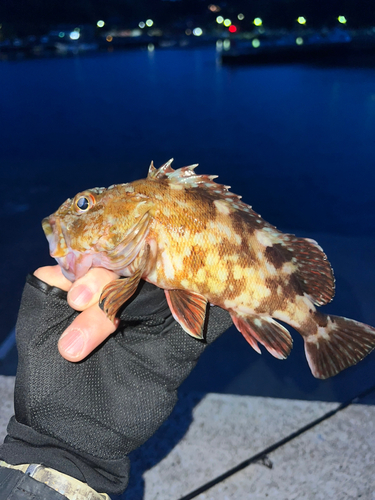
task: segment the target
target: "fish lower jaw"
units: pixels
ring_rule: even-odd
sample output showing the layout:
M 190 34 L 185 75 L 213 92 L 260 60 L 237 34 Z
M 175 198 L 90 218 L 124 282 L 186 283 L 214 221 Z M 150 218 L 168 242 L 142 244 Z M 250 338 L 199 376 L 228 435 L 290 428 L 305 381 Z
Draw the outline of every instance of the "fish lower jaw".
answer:
M 84 254 L 74 251 L 70 251 L 69 253 L 62 257 L 55 258 L 60 266 L 63 274 L 68 280 L 73 282 L 78 279 L 85 275 L 88 271 L 93 265 L 93 256 L 89 254 Z

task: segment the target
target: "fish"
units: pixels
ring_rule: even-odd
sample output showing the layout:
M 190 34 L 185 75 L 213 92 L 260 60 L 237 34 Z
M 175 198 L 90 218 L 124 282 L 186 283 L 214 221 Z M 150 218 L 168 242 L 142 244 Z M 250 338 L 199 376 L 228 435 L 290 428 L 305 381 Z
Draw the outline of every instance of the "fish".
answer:
M 208 304 L 222 308 L 229 312 L 235 326 L 254 350 L 261 354 L 259 343 L 277 359 L 287 359 L 293 344 L 290 332 L 280 321 L 290 326 L 303 337 L 306 357 L 313 376 L 325 379 L 362 360 L 375 346 L 375 328 L 351 319 L 322 313 L 317 308 L 330 302 L 335 294 L 335 281 L 332 268 L 323 250 L 315 240 L 284 233 L 267 222 L 227 186 L 215 183 L 216 175 L 200 175 L 195 172 L 197 164 L 175 169 L 171 168 L 172 159 L 157 169 L 151 161 L 147 178 L 103 188 L 88 189 L 65 201 L 56 212 L 41 222 L 49 244 L 50 254 L 57 261 L 66 277 L 72 281 L 82 277 L 90 268 L 100 267 L 115 271 L 120 277 L 105 286 L 100 296 L 100 305 L 112 322 L 121 307 L 132 297 L 142 279 L 163 289 L 172 315 L 186 333 L 198 339 L 204 339 L 204 335 Z

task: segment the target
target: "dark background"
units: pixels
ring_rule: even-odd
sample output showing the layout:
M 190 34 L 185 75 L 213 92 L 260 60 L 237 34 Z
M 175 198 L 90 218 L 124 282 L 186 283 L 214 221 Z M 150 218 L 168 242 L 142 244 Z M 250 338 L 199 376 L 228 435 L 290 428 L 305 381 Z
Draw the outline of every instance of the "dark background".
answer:
M 1 302 L 0 345 L 13 331 L 25 276 L 40 266 L 53 263 L 41 227 L 41 219 L 54 211 L 65 199 L 86 188 L 125 182 L 146 176 L 150 160 L 159 166 L 171 157 L 175 158 L 175 168 L 194 163 L 200 163 L 198 173 L 219 174 L 219 181 L 228 185 L 268 221 L 287 231 L 317 239 L 326 251 L 335 270 L 337 289 L 336 299 L 325 310 L 375 325 L 374 301 L 375 297 L 375 204 L 374 200 L 375 71 L 373 66 L 325 64 L 223 67 L 214 43 L 210 46 L 191 49 L 137 50 L 94 53 L 63 58 L 8 60 L 0 62 L 0 220 L 2 231 L 0 251 Z M 307 366 L 300 337 L 294 331 L 295 346 L 289 360 L 281 362 L 265 353 L 260 357 L 250 348 L 236 330 L 232 329 L 210 348 L 183 387 L 185 391 L 220 392 L 341 401 L 374 384 L 374 353 L 359 365 L 326 382 L 314 380 Z M 3 28 L 18 35 L 47 32 L 56 23 L 96 23 L 98 18 L 130 27 L 152 15 L 161 26 L 180 22 L 182 30 L 196 19 L 212 17 L 207 2 L 105 2 L 58 2 L 18 2 L 1 3 Z M 275 2 L 222 3 L 222 12 L 248 9 L 251 17 L 261 15 L 286 29 L 302 14 L 328 26 L 338 15 L 347 14 L 349 23 L 372 27 L 372 2 L 326 2 L 321 6 L 314 2 Z M 1 373 L 14 374 L 17 365 L 14 347 L 0 364 Z
M 126 23 L 127 27 L 136 27 L 141 19 L 148 18 L 154 19 L 158 25 L 165 29 L 177 23 L 181 25 L 194 21 L 213 22 L 217 15 L 206 8 L 211 4 L 217 4 L 221 9 L 220 14 L 230 17 L 242 11 L 249 23 L 255 16 L 267 19 L 268 26 L 272 28 L 292 28 L 297 17 L 301 15 L 305 16 L 313 27 L 334 26 L 338 15 L 345 15 L 350 21 L 350 26 L 356 28 L 375 24 L 375 10 L 372 0 L 328 0 L 324 2 L 318 2 L 314 0 L 246 0 L 211 2 L 204 0 L 143 0 L 135 2 L 131 0 L 67 0 L 57 2 L 51 2 L 47 0 L 2 0 L 0 7 L 0 18 L 3 25 L 19 35 L 46 31 L 51 25 L 63 23 L 96 23 L 98 19 L 103 19 L 114 25 Z

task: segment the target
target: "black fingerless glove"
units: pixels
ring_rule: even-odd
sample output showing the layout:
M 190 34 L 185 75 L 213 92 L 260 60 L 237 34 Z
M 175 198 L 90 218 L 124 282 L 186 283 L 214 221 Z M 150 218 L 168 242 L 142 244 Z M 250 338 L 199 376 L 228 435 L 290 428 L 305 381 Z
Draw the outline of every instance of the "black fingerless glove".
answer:
M 193 368 L 204 349 L 232 324 L 228 313 L 217 307 L 209 307 L 205 341 L 196 340 L 183 331 L 171 316 L 163 290 L 143 281 L 136 293 L 124 310 L 118 330 L 82 362 L 74 363 L 64 360 L 57 350 L 58 338 L 78 314 L 67 305 L 65 292 L 45 284 L 33 276 L 29 276 L 24 291 L 17 324 L 17 342 L 19 358 L 15 392 L 15 415 L 8 425 L 8 435 L 0 450 L 0 458 L 13 465 L 23 463 L 40 463 L 88 483 L 95 490 L 119 495 L 126 487 L 129 474 L 129 453 L 147 440 L 170 414 L 177 400 L 177 389 Z

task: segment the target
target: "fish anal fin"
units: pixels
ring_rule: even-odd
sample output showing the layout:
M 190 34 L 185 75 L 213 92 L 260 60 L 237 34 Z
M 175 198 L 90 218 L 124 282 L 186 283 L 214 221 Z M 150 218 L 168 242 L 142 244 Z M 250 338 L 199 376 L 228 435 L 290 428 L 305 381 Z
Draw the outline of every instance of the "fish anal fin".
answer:
M 348 367 L 356 364 L 361 360 L 375 348 L 375 328 L 351 319 L 336 316 L 319 314 L 320 318 L 319 324 L 325 324 L 325 326 L 318 326 L 317 331 L 313 334 L 305 336 L 305 351 L 308 362 L 313 375 L 317 378 L 324 379 L 335 375 Z
M 164 290 L 169 307 L 174 318 L 189 335 L 199 339 L 203 339 L 203 333 L 206 314 L 207 300 L 201 295 L 195 293 L 183 290 Z
M 293 343 L 292 339 L 288 330 L 272 318 L 268 316 L 245 316 L 243 317 L 232 314 L 231 316 L 236 327 L 255 350 L 260 353 L 260 352 L 257 342 L 261 343 L 267 350 L 270 354 L 279 359 L 286 359 L 290 353 Z
M 233 314 L 231 316 L 234 324 L 239 331 L 241 332 L 245 339 L 257 353 L 261 354 L 261 350 L 260 349 L 257 341 L 254 337 L 253 335 L 254 333 L 248 322 L 247 322 L 241 318 Z

